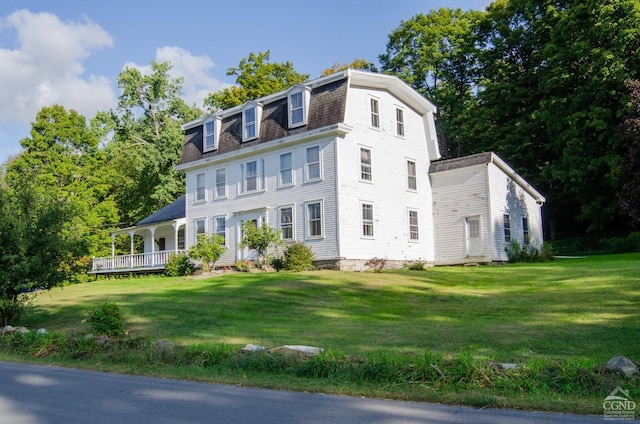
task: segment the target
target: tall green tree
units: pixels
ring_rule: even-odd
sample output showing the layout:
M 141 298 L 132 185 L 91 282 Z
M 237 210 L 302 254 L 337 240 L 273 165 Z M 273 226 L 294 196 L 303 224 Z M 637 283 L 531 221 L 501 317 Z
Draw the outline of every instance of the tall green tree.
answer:
M 169 74 L 172 65 L 168 62 L 158 63 L 154 61 L 151 65 L 151 73 L 146 75 L 136 68 L 127 68 L 118 76 L 118 86 L 122 90 L 117 109 L 108 113 L 102 113 L 95 117 L 93 125 L 101 130 L 104 136 L 111 136 L 106 148 L 110 164 L 118 172 L 114 184 L 121 222 L 126 225 L 131 225 L 173 201 L 185 191 L 184 175 L 174 169 L 180 159 L 183 133 L 180 127 L 182 123 L 196 119 L 202 115 L 202 111 L 195 107 L 187 105 L 181 97 L 182 79 L 171 78 Z
M 242 59 L 237 67 L 227 69 L 227 75 L 236 76 L 236 85 L 211 94 L 205 99 L 204 104 L 209 111 L 224 110 L 244 103 L 249 100 L 253 100 L 288 88 L 293 85 L 309 80 L 309 75 L 296 72 L 291 62 L 274 63 L 270 61 L 270 50 L 258 54 L 250 53 L 248 57 Z
M 73 217 L 77 215 L 76 204 L 64 199 L 49 196 L 42 190 L 30 190 L 36 186 L 29 184 L 29 187 L 16 191 L 0 186 L 0 272 L 0 322 L 4 325 L 11 323 L 23 313 L 29 300 L 27 293 L 37 288 L 49 289 L 61 284 L 69 278 L 75 261 L 87 253 L 87 246 L 81 232 L 75 229 Z
M 485 17 L 478 29 L 478 42 L 483 49 L 480 56 L 482 81 L 480 85 L 478 113 L 474 114 L 474 128 L 471 139 L 480 150 L 495 150 L 513 164 L 548 196 L 547 211 L 553 237 L 584 231 L 601 232 L 619 225 L 621 215 L 616 196 L 622 186 L 620 169 L 621 137 L 617 130 L 627 106 L 624 83 L 627 78 L 634 78 L 639 71 L 640 49 L 638 3 L 634 0 L 589 0 L 581 1 L 496 0 L 488 8 Z
M 476 54 L 473 32 L 483 12 L 441 8 L 425 14 L 419 14 L 401 23 L 399 27 L 390 34 L 385 53 L 379 56 L 383 72 L 395 74 L 439 107 L 436 117 L 438 134 L 444 158 L 459 156 L 469 152 L 463 132 L 468 113 L 473 105 L 473 90 L 475 86 Z
M 631 106 L 623 122 L 622 129 L 626 150 L 623 156 L 621 165 L 624 173 L 628 177 L 619 194 L 619 198 L 621 206 L 636 227 L 640 227 L 640 80 L 628 80 L 627 85 L 630 92 L 631 102 Z
M 355 59 L 353 62 L 345 64 L 338 63 L 334 63 L 331 67 L 326 69 L 321 73 L 320 77 L 328 76 L 329 75 L 349 69 L 357 69 L 372 72 L 378 72 L 377 66 L 371 62 L 369 62 L 364 59 Z
M 109 170 L 105 165 L 105 155 L 98 145 L 98 139 L 88 126 L 85 118 L 73 110 L 66 111 L 63 106 L 55 105 L 40 109 L 32 126 L 30 136 L 20 141 L 24 151 L 7 162 L 6 181 L 12 196 L 18 196 L 25 191 L 31 191 L 41 198 L 47 198 L 66 202 L 76 213 L 70 217 L 69 228 L 73 228 L 76 233 L 87 242 L 89 250 L 94 255 L 102 254 L 109 245 L 109 229 L 114 227 L 117 222 L 117 212 L 110 183 Z

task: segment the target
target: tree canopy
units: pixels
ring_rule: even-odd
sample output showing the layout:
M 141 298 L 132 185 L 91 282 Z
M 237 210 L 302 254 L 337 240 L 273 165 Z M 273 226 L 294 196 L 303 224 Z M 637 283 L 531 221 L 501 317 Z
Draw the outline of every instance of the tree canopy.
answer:
M 309 75 L 296 72 L 291 62 L 274 63 L 270 61 L 270 50 L 265 52 L 252 53 L 246 58 L 241 59 L 238 67 L 228 69 L 226 74 L 236 76 L 236 85 L 211 94 L 205 99 L 204 104 L 209 111 L 223 110 L 240 105 L 249 100 L 253 100 L 288 88 L 293 85 L 309 80 Z

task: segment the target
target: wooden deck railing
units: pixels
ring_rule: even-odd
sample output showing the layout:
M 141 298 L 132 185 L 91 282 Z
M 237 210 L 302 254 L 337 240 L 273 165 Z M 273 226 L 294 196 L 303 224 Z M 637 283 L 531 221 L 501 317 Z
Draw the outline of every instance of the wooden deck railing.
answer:
M 92 272 L 124 271 L 127 270 L 162 269 L 163 269 L 169 258 L 172 254 L 185 255 L 187 250 L 179 250 L 177 251 L 162 251 L 151 253 L 147 253 L 124 255 L 109 257 L 93 258 L 92 268 Z

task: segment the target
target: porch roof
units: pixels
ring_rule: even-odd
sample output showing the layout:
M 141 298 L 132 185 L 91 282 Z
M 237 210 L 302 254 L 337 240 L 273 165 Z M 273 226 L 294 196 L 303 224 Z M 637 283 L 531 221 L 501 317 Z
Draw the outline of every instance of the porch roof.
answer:
M 141 226 L 174 220 L 186 217 L 186 195 L 183 195 L 172 203 L 162 208 L 150 215 L 137 222 L 134 226 Z

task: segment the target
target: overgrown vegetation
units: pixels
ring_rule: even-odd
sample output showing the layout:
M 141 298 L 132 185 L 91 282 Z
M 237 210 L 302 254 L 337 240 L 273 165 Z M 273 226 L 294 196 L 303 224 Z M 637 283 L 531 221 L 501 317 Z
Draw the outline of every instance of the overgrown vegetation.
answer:
M 508 245 L 505 248 L 509 262 L 515 263 L 520 262 L 544 262 L 552 260 L 554 254 L 550 244 L 544 242 L 540 248 L 530 243 L 520 244 L 518 240 L 512 239 Z
M 280 230 L 275 229 L 266 224 L 264 224 L 258 227 L 253 221 L 248 221 L 242 224 L 242 239 L 240 245 L 242 247 L 248 247 L 257 251 L 258 255 L 258 265 L 264 267 L 270 263 L 269 250 L 282 245 L 281 234 Z
M 98 308 L 88 311 L 87 316 L 87 321 L 90 325 L 92 332 L 97 335 L 117 336 L 121 336 L 125 334 L 125 318 L 123 313 L 119 306 L 115 303 L 104 303 Z
M 424 271 L 426 268 L 427 263 L 423 261 L 417 260 L 413 261 L 408 261 L 403 264 L 403 268 L 409 270 L 420 271 Z

